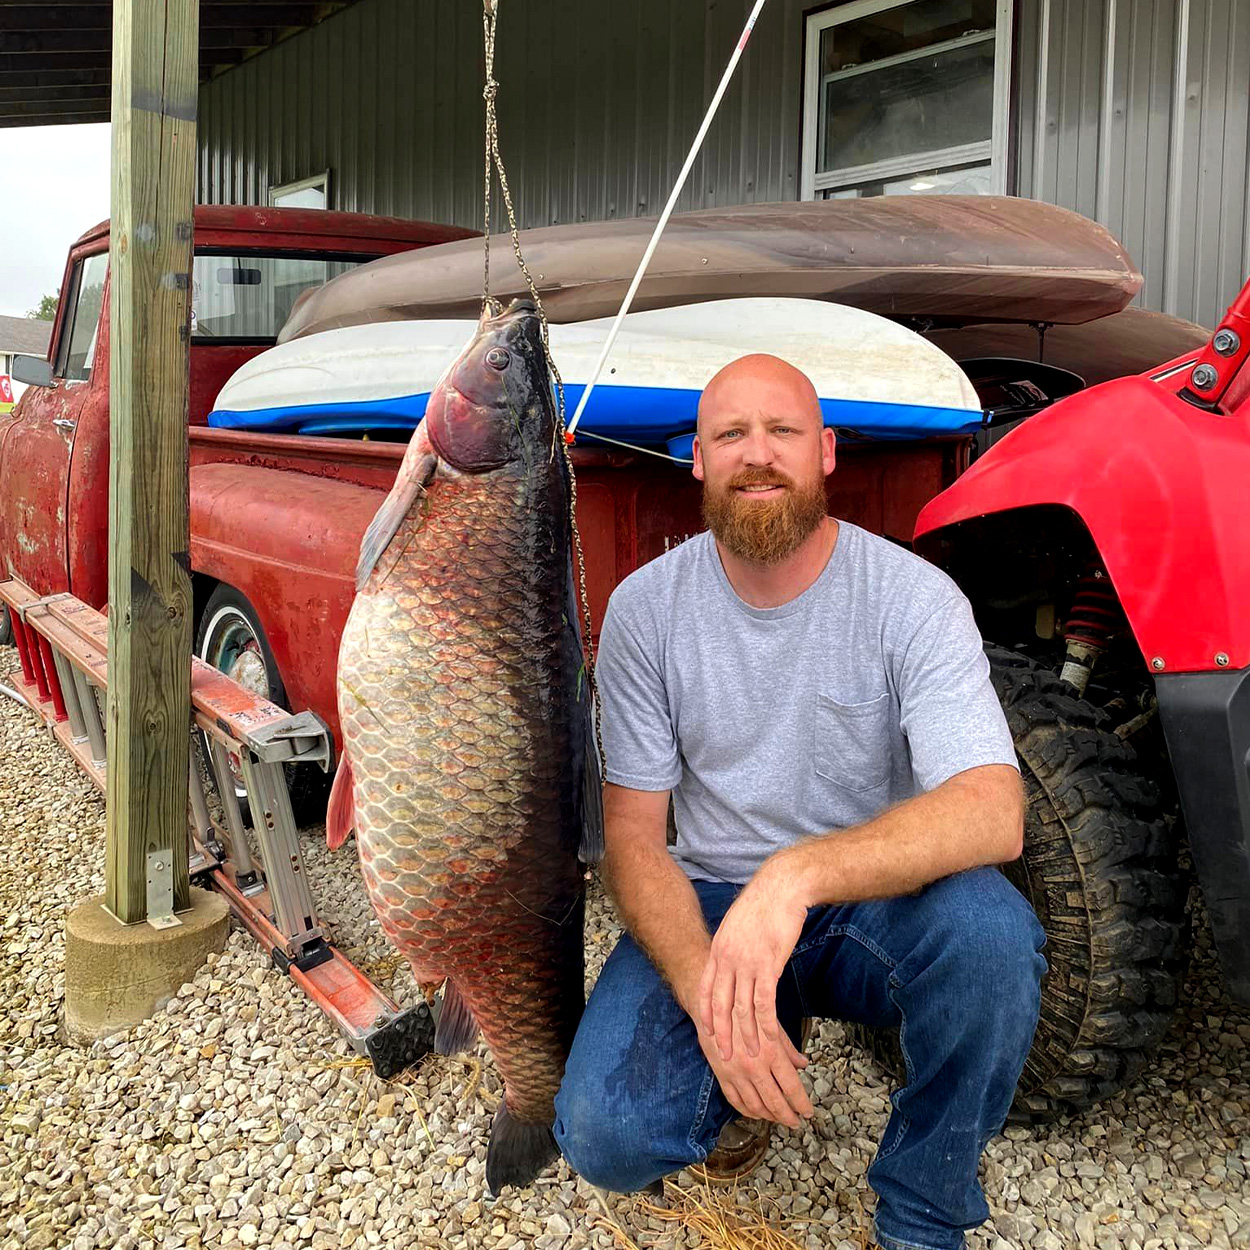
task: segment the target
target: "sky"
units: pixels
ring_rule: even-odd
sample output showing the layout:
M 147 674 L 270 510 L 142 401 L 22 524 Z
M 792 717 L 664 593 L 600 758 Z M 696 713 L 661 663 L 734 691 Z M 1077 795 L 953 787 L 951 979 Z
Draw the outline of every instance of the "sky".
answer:
M 86 230 L 109 216 L 110 178 L 110 126 L 103 124 L 0 129 L 0 314 L 22 316 L 38 304 L 42 294 L 55 292 L 62 281 L 65 261 L 71 243 Z

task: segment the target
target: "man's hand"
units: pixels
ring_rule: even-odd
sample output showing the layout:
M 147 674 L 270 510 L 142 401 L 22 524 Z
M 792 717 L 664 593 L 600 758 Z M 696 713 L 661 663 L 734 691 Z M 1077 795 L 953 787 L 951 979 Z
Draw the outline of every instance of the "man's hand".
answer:
M 776 992 L 780 977 L 801 933 L 808 911 L 777 855 L 764 863 L 733 904 L 712 939 L 711 949 L 700 984 L 697 1025 L 714 1043 L 723 1062 L 732 1060 L 738 1047 L 743 1047 L 749 1060 L 760 1058 L 763 1047 L 776 1054 L 785 1035 L 776 1017 Z
M 806 1067 L 808 1060 L 793 1045 L 784 1030 L 780 1030 L 778 1043 L 765 1042 L 756 1057 L 748 1056 L 744 1046 L 739 1045 L 730 1060 L 722 1059 L 715 1040 L 696 1024 L 700 1044 L 727 1100 L 742 1114 L 754 1118 L 770 1120 L 794 1128 L 798 1127 L 800 1117 L 811 1117 L 813 1108 L 797 1072 Z

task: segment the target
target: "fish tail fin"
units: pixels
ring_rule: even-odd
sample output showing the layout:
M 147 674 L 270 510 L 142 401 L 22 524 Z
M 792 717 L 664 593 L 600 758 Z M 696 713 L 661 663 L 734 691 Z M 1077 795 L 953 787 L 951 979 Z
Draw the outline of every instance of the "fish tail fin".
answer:
M 326 821 L 326 839 L 328 847 L 332 850 L 338 849 L 346 839 L 354 824 L 354 802 L 351 765 L 345 754 L 340 759 L 329 797 Z
M 505 1186 L 524 1187 L 533 1181 L 548 1165 L 560 1156 L 550 1124 L 520 1120 L 513 1116 L 505 1103 L 501 1103 L 495 1116 L 486 1158 L 486 1180 L 491 1194 L 497 1196 Z
M 434 1047 L 438 1054 L 450 1055 L 471 1049 L 478 1034 L 478 1025 L 454 982 L 448 979 L 444 991 L 436 1028 Z

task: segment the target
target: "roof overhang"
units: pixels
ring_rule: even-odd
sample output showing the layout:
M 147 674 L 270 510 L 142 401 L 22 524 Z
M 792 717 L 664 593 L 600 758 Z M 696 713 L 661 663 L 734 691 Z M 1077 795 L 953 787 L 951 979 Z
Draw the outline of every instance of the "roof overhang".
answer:
M 109 122 L 111 89 L 112 0 L 0 0 L 0 127 Z M 357 0 L 200 0 L 200 77 L 201 83 L 349 6 Z

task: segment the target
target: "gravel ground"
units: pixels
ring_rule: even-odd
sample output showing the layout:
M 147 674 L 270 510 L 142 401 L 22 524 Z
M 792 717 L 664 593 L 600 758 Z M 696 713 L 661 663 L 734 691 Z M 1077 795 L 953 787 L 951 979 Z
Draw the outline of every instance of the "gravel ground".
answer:
M 64 912 L 103 887 L 104 802 L 28 712 L 0 697 L 0 993 L 7 1004 L 0 1032 L 0 1245 L 31 1248 L 300 1246 L 318 1250 L 359 1245 L 574 1248 L 623 1245 L 605 1222 L 601 1196 L 560 1165 L 524 1191 L 493 1201 L 485 1194 L 483 1157 L 500 1083 L 483 1050 L 476 1060 L 432 1058 L 400 1082 L 386 1084 L 351 1062 L 351 1050 L 290 981 L 275 973 L 245 931 L 233 928 L 224 954 L 202 970 L 155 1019 L 83 1051 L 60 1042 Z M 975 1250 L 1098 1248 L 1250 1247 L 1250 1012 L 1231 1006 L 1222 992 L 1205 929 L 1199 929 L 1183 1015 L 1149 1074 L 1126 1093 L 1083 1117 L 1040 1129 L 1011 1128 L 989 1146 L 983 1170 L 993 1219 L 968 1239 Z M 752 1179 L 766 1207 L 790 1220 L 787 1234 L 801 1247 L 862 1250 L 872 1201 L 863 1178 L 887 1114 L 888 1087 L 834 1023 L 824 1022 L 809 1046 L 816 1116 L 802 1132 L 777 1131 L 770 1155 Z M 350 849 L 331 856 L 315 830 L 304 841 L 310 876 L 336 942 L 404 1002 L 415 988 L 377 932 Z M 639 1248 L 710 1244 L 636 1199 L 613 1199 L 613 1216 Z M 597 887 L 588 910 L 589 976 L 593 978 L 619 930 Z M 14 665 L 12 649 L 1 648 L 0 677 Z

